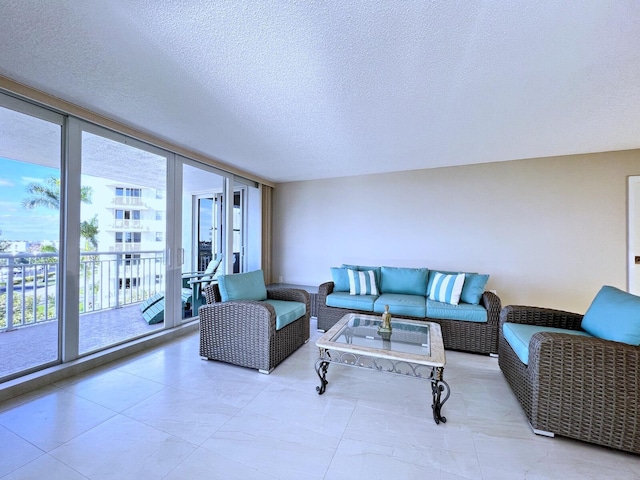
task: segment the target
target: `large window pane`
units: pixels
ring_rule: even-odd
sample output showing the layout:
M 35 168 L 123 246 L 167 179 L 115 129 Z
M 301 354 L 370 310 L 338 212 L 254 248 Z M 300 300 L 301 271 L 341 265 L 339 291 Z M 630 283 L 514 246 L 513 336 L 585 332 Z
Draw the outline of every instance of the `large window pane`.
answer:
M 59 361 L 58 340 L 59 267 L 60 229 L 60 194 L 61 126 L 35 117 L 0 107 L 0 349 L 2 353 L 0 364 L 0 379 L 7 379 L 48 364 Z
M 83 354 L 147 334 L 162 328 L 164 319 L 166 184 L 167 158 L 87 131 L 82 133 L 82 185 L 79 301 L 80 305 L 80 336 L 79 353 Z

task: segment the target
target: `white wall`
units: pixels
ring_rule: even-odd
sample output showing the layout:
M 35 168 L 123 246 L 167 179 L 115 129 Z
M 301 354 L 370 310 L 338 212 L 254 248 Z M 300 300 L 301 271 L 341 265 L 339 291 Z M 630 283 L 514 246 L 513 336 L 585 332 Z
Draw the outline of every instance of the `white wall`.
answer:
M 496 289 L 504 304 L 527 304 L 584 312 L 601 286 L 606 283 L 626 290 L 626 234 L 627 176 L 640 174 L 640 150 L 627 151 L 492 163 L 477 165 L 280 184 L 274 190 L 274 277 L 283 276 L 285 282 L 316 285 L 331 279 L 329 267 L 347 263 L 398 266 L 422 266 L 430 268 L 490 273 L 488 289 Z

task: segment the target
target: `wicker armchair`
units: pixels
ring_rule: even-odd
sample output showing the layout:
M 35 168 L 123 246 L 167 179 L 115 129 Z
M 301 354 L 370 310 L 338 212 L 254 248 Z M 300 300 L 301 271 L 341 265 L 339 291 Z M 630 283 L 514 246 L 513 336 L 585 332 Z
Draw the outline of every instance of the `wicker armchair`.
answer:
M 529 365 L 524 365 L 503 336 L 503 324 L 507 322 L 579 330 L 583 315 L 550 309 L 521 306 L 506 306 L 500 316 L 499 365 L 522 407 L 535 433 L 551 436 L 555 434 L 640 454 L 640 347 L 602 339 L 559 333 L 541 332 L 533 335 L 529 344 Z
M 268 299 L 296 301 L 307 304 L 305 315 L 276 331 L 276 316 L 273 306 L 263 302 L 253 301 L 237 301 L 221 302 L 218 284 L 214 283 L 205 288 L 207 304 L 200 307 L 199 311 L 200 325 L 200 355 L 208 359 L 221 361 L 256 369 L 263 373 L 268 373 L 298 348 L 308 341 L 310 334 L 310 299 L 307 291 L 295 289 L 267 289 Z

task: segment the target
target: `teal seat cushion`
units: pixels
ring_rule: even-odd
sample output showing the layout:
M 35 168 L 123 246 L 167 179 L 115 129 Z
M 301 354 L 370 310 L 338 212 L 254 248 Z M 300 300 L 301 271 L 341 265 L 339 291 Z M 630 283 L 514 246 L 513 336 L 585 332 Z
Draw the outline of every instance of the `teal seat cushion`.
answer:
M 485 323 L 486 323 L 488 318 L 487 315 L 487 311 L 483 306 L 464 303 L 460 303 L 456 305 L 427 299 L 426 305 L 427 313 L 427 317 L 438 319 L 445 319 Z
M 248 300 L 261 301 L 267 299 L 267 293 L 264 281 L 264 275 L 262 270 L 257 270 L 252 272 L 236 274 L 222 275 L 218 279 L 220 294 L 222 302 L 237 300 Z
M 348 268 L 332 267 L 330 269 L 332 275 L 332 279 L 334 283 L 334 292 L 348 292 L 350 289 L 348 273 Z
M 381 267 L 381 274 L 380 289 L 381 293 L 416 295 L 420 295 L 426 298 L 428 276 L 429 270 L 425 268 L 414 268 L 384 267 Z
M 485 274 L 466 273 L 460 299 L 461 302 L 477 305 L 479 304 L 489 278 L 489 275 Z
M 374 295 L 352 295 L 348 292 L 335 292 L 327 295 L 326 302 L 327 306 L 333 307 L 344 308 L 352 310 L 358 310 L 372 312 L 373 310 L 374 303 L 378 296 Z
M 385 309 L 385 305 L 389 305 L 389 312 L 393 315 L 409 316 L 419 318 L 426 318 L 426 297 L 421 295 L 413 295 L 390 293 L 384 293 L 378 297 L 374 303 L 374 307 L 373 311 L 377 313 L 382 313 Z M 425 288 L 426 290 L 426 281 Z
M 541 332 L 563 333 L 573 335 L 590 337 L 591 335 L 586 332 L 579 330 L 574 330 L 523 324 L 505 323 L 503 326 L 503 334 L 504 338 L 512 348 L 523 364 L 528 365 L 529 355 L 529 345 L 531 337 L 535 334 Z
M 593 301 L 583 318 L 581 325 L 583 330 L 598 338 L 620 342 L 636 346 L 640 345 L 640 297 L 631 294 L 611 286 L 603 286 Z
M 273 306 L 276 314 L 276 330 L 280 330 L 282 328 L 305 315 L 306 311 L 306 305 L 301 302 L 266 299 L 264 302 Z

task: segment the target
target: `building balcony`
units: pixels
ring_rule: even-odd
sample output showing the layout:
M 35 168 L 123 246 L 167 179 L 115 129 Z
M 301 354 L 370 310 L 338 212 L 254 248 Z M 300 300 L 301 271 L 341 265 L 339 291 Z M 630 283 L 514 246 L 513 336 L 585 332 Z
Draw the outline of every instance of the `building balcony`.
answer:
M 139 210 L 148 208 L 146 204 L 141 197 L 118 196 L 114 196 L 112 200 L 112 204 L 119 207 L 121 206 L 134 207 Z

